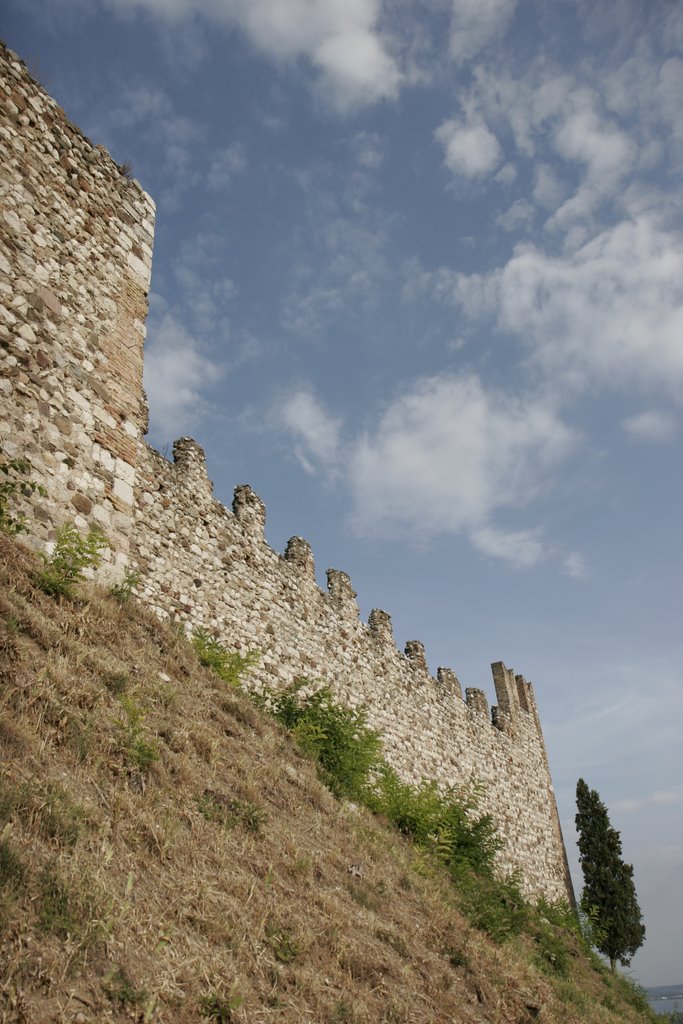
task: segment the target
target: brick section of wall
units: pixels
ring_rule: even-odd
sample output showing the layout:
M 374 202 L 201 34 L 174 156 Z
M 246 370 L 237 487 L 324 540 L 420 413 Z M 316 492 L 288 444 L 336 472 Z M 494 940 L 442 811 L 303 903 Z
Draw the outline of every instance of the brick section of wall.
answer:
M 383 734 L 387 757 L 406 780 L 434 779 L 445 786 L 483 782 L 482 807 L 494 815 L 506 844 L 500 856 L 501 868 L 521 870 L 527 892 L 573 898 L 534 694 L 530 684 L 498 662 L 492 667 L 498 704 L 490 711 L 483 691 L 467 689 L 465 701 L 454 671 L 444 668 L 430 677 L 422 644 L 412 640 L 403 654 L 396 649 L 389 614 L 377 609 L 362 623 L 351 582 L 345 573 L 329 569 L 327 593 L 318 588 L 310 546 L 300 538 L 291 539 L 283 556 L 273 551 L 264 540 L 265 507 L 248 485 L 236 488 L 232 512 L 214 500 L 202 450 L 189 438 L 175 443 L 173 465 L 143 443 L 147 414 L 142 382 L 142 356 L 153 241 L 154 203 L 99 147 L 93 147 L 34 80 L 16 56 L 0 45 L 0 440 L 8 455 L 29 455 L 49 494 L 35 498 L 31 509 L 32 543 L 45 546 L 63 521 L 72 520 L 84 531 L 94 521 L 103 526 L 113 543 L 111 572 L 119 572 L 130 558 L 143 573 L 140 594 L 161 616 L 212 629 L 231 647 L 262 652 L 253 686 L 283 685 L 301 676 L 328 681 L 340 700 L 352 706 L 367 705 L 371 723 Z
M 532 685 L 499 662 L 492 667 L 498 703 L 491 714 L 483 691 L 467 690 L 464 702 L 456 676 L 449 668 L 440 669 L 435 680 L 428 674 L 423 644 L 411 641 L 403 654 L 396 649 L 388 613 L 374 609 L 367 624 L 361 622 L 351 581 L 345 573 L 329 569 L 327 593 L 317 586 L 311 549 L 304 539 L 292 537 L 283 556 L 273 551 L 264 539 L 265 508 L 248 486 L 236 487 L 232 512 L 214 499 L 201 448 L 187 437 L 175 443 L 173 465 L 151 449 L 141 452 L 138 473 L 137 505 L 132 556 L 142 572 L 141 596 L 163 617 L 212 630 L 232 649 L 261 651 L 260 665 L 249 677 L 254 688 L 284 685 L 301 676 L 328 682 L 342 703 L 367 706 L 371 724 L 384 736 L 386 756 L 405 779 L 415 782 L 430 777 L 447 786 L 483 782 L 482 808 L 492 813 L 507 843 L 499 859 L 503 869 L 520 869 L 528 892 L 571 898 L 571 885 Z
M 82 530 L 97 521 L 114 542 L 118 573 L 128 551 L 138 446 L 147 424 L 146 400 L 142 388 L 142 362 L 154 226 L 154 204 L 136 182 L 130 181 L 102 147 L 92 145 L 32 78 L 15 54 L 0 45 L 0 439 L 6 454 L 29 456 L 49 494 L 37 504 L 33 542 L 45 546 L 63 521 L 74 520 Z

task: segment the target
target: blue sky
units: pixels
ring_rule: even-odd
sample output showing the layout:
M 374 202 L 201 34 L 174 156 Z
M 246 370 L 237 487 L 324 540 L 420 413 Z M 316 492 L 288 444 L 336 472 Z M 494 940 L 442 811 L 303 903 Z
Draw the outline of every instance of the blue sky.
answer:
M 574 788 L 579 775 L 600 792 L 622 837 L 645 915 L 648 940 L 632 966 L 645 985 L 683 980 L 683 858 L 681 456 L 683 381 L 683 6 L 672 0 L 160 0 L 8 0 L 2 33 L 87 135 L 125 162 L 157 202 L 157 226 L 146 361 L 152 443 L 161 448 L 188 432 L 205 446 L 217 496 L 229 504 L 234 484 L 248 481 L 267 504 L 269 542 L 280 551 L 293 533 L 311 541 L 321 579 L 328 565 L 350 572 L 364 615 L 375 605 L 392 613 L 397 639 L 422 639 L 431 666 L 452 665 L 464 685 L 490 688 L 488 662 L 501 659 L 535 682 L 565 833 L 573 860 Z

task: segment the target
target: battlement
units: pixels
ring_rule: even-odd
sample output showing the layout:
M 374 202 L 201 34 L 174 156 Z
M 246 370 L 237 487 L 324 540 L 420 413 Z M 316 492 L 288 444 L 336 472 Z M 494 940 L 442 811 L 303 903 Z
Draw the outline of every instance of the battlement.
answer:
M 318 586 L 311 546 L 299 536 L 290 539 L 281 555 L 265 541 L 266 506 L 248 485 L 237 485 L 230 510 L 215 499 L 202 447 L 186 436 L 174 443 L 172 464 L 144 443 L 148 412 L 142 384 L 142 363 L 154 227 L 154 203 L 110 156 L 83 136 L 10 51 L 0 45 L 0 439 L 7 454 L 29 456 L 47 493 L 23 499 L 32 525 L 31 543 L 44 547 L 65 520 L 84 530 L 96 522 L 112 541 L 110 576 L 133 564 L 140 572 L 139 596 L 162 617 L 211 630 L 230 648 L 261 652 L 249 683 L 256 688 L 285 685 L 301 677 L 327 682 L 341 702 L 367 708 L 370 724 L 382 734 L 386 757 L 404 779 L 415 782 L 427 777 L 446 787 L 483 783 L 482 809 L 493 814 L 506 845 L 498 857 L 502 869 L 520 869 L 527 892 L 572 898 L 571 886 L 532 685 L 497 661 L 492 667 L 497 704 L 491 708 L 482 689 L 462 689 L 453 669 L 441 667 L 432 678 L 422 642 L 413 639 L 399 652 L 388 612 L 375 608 L 363 623 L 351 579 L 339 569 L 328 569 L 326 591 Z
M 322 590 L 316 582 L 314 557 L 309 543 L 301 537 L 291 537 L 282 556 L 267 545 L 264 534 L 266 506 L 248 485 L 236 485 L 231 511 L 215 499 L 203 449 L 192 438 L 183 437 L 173 444 L 174 463 L 166 463 L 151 448 L 148 453 L 152 461 L 149 474 L 139 479 L 143 521 L 158 524 L 165 511 L 172 510 L 173 523 L 169 522 L 169 535 L 178 534 L 178 508 L 183 509 L 188 521 L 188 534 L 200 522 L 209 528 L 201 544 L 189 545 L 190 552 L 205 558 L 210 549 L 213 535 L 218 549 L 239 552 L 245 544 L 252 551 L 249 557 L 282 574 L 293 593 L 298 585 L 306 587 L 307 615 L 313 603 L 319 624 L 328 616 L 335 621 L 326 628 L 335 631 L 340 645 L 353 636 L 360 652 L 373 659 L 380 648 L 383 658 L 399 665 L 408 693 L 417 685 L 425 688 L 434 701 L 462 703 L 478 726 L 484 721 L 492 727 L 514 736 L 514 725 L 523 714 L 530 724 L 539 729 L 531 685 L 499 661 L 491 666 L 498 704 L 490 708 L 484 690 L 469 688 L 464 701 L 459 681 L 451 668 L 439 667 L 435 679 L 429 672 L 424 644 L 416 640 L 407 642 L 402 653 L 396 647 L 390 615 L 376 608 L 371 611 L 366 625 L 361 619 L 355 591 L 348 573 L 335 569 L 326 570 L 327 590 Z M 183 601 L 176 605 L 168 595 L 157 611 L 185 623 L 189 613 L 197 625 L 205 625 L 205 619 L 195 598 L 193 612 L 188 612 Z M 156 573 L 144 546 L 138 551 L 137 562 L 144 565 L 145 578 L 151 581 Z M 163 496 L 162 507 L 150 515 L 149 509 L 157 492 Z M 176 579 L 184 557 L 174 554 L 173 571 Z M 166 585 L 161 592 L 171 596 L 175 591 Z M 193 583 L 197 589 L 205 589 L 208 583 Z M 135 535 L 141 535 L 145 529 L 141 523 Z M 157 599 L 150 588 L 149 600 Z

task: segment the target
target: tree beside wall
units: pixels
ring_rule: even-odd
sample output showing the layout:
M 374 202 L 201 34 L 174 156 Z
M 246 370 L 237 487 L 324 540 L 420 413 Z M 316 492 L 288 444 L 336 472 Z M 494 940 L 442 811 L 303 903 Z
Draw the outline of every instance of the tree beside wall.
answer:
M 606 807 L 595 790 L 591 790 L 583 779 L 579 779 L 576 792 L 577 804 L 576 826 L 578 833 L 579 857 L 584 877 L 584 887 L 579 906 L 591 923 L 593 945 L 609 959 L 611 968 L 615 971 L 617 961 L 628 966 L 632 957 L 644 942 L 645 928 L 636 895 L 632 865 L 623 862 L 620 833 L 611 826 Z

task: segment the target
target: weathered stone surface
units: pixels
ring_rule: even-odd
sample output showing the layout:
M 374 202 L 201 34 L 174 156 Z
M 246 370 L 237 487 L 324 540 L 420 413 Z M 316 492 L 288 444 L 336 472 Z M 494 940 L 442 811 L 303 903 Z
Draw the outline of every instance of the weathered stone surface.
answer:
M 61 315 L 62 311 L 61 305 L 56 295 L 49 289 L 41 285 L 37 288 L 36 293 L 37 295 L 48 309 L 56 315 Z
M 423 644 L 413 640 L 402 654 L 395 647 L 389 614 L 377 609 L 362 623 L 350 578 L 339 570 L 327 570 L 327 591 L 318 588 L 310 546 L 294 537 L 280 556 L 264 540 L 265 506 L 248 485 L 237 486 L 231 511 L 214 500 L 202 449 L 188 437 L 175 442 L 173 465 L 143 443 L 148 415 L 142 385 L 142 358 L 155 205 L 136 183 L 129 181 L 101 147 L 93 148 L 9 52 L 0 45 L 0 78 L 12 83 L 11 98 L 0 90 L 0 138 L 6 154 L 0 164 L 0 321 L 0 437 L 7 454 L 29 456 L 48 494 L 24 501 L 33 529 L 32 543 L 47 544 L 64 521 L 104 526 L 112 543 L 109 571 L 120 574 L 132 562 L 141 572 L 140 594 L 160 616 L 211 629 L 231 648 L 261 651 L 260 661 L 250 678 L 252 686 L 285 685 L 300 676 L 327 681 L 339 699 L 353 706 L 367 705 L 371 724 L 383 734 L 387 757 L 406 780 L 435 779 L 442 785 L 484 784 L 483 809 L 492 812 L 505 840 L 500 866 L 521 871 L 527 891 L 554 898 L 572 893 L 541 730 L 531 685 L 498 662 L 492 667 L 498 705 L 490 711 L 483 691 L 469 689 L 463 702 L 457 676 L 449 669 L 439 669 L 437 681 L 429 675 Z
M 0 408 L 0 440 L 14 442 L 18 451 L 30 457 L 49 494 L 37 539 L 44 541 L 75 510 L 89 519 L 96 503 L 100 522 L 109 521 L 115 552 L 126 554 L 129 549 L 132 499 L 138 442 L 148 418 L 141 377 L 146 295 L 150 273 L 154 204 L 136 183 L 130 182 L 102 149 L 94 149 L 27 72 L 0 47 L 0 74 L 3 83 L 12 81 L 11 96 L 0 90 L 0 142 L 5 146 L 0 168 L 0 318 L 9 328 L 6 348 L 0 348 L 3 402 Z M 122 237 L 137 247 L 134 268 L 130 268 Z M 62 451 L 58 469 L 52 464 L 52 451 Z M 17 119 L 17 109 L 31 112 L 30 120 Z M 111 519 L 115 507 L 124 518 Z M 24 367 L 25 376 L 13 371 Z
M 71 502 L 75 509 L 80 512 L 85 516 L 89 515 L 93 507 L 93 502 L 80 492 L 79 492 L 71 497 Z

